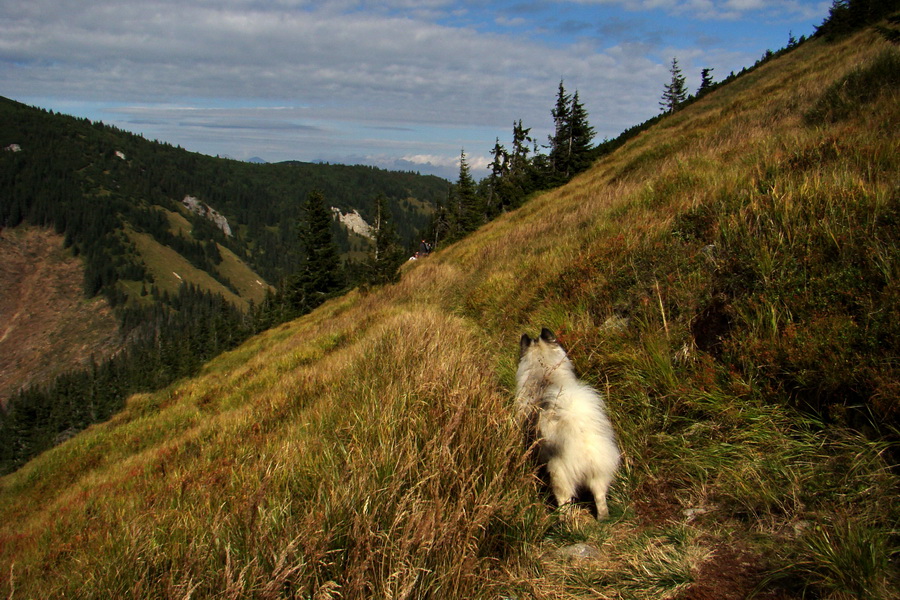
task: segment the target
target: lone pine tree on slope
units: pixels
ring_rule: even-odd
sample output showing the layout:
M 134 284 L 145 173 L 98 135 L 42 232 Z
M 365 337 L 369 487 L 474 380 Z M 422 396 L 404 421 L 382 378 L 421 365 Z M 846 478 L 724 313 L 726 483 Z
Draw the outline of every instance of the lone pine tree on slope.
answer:
M 705 68 L 701 70 L 701 82 L 697 92 L 698 97 L 706 93 L 711 90 L 714 84 L 712 74 L 713 68 Z
M 664 86 L 664 92 L 661 100 L 659 104 L 663 112 L 675 112 L 683 102 L 687 99 L 687 95 L 685 79 L 679 66 L 676 58 L 673 57 L 672 63 L 670 69 L 671 77 L 671 81 Z
M 337 249 L 332 238 L 331 227 L 331 212 L 326 205 L 324 195 L 317 190 L 310 193 L 304 206 L 305 218 L 299 222 L 299 237 L 303 247 L 303 260 L 298 271 L 288 281 L 286 293 L 289 303 L 296 314 L 305 314 L 342 289 L 344 283 L 341 271 L 341 264 Z

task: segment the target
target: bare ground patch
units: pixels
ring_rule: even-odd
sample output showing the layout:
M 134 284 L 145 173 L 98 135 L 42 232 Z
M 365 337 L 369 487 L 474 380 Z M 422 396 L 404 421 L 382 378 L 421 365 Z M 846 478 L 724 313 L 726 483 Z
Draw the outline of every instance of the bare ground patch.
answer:
M 117 323 L 107 302 L 103 298 L 84 299 L 82 262 L 63 249 L 63 237 L 48 230 L 32 227 L 19 227 L 0 231 L 0 402 L 4 402 L 21 387 L 49 382 L 59 374 L 89 364 L 92 354 L 97 361 L 112 355 L 120 346 Z

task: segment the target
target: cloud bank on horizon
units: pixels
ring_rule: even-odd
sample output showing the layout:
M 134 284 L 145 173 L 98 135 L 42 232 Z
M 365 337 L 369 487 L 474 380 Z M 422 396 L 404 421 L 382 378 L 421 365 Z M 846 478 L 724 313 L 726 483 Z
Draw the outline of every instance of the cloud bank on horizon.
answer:
M 701 68 L 711 67 L 717 80 L 754 63 L 766 50 L 784 47 L 790 35 L 809 35 L 828 13 L 829 0 L 497 0 L 491 3 L 442 0 L 267 0 L 141 0 L 0 0 L 0 94 L 26 103 L 106 123 L 199 152 L 245 159 L 324 161 L 414 170 L 455 179 L 460 151 L 464 149 L 476 175 L 487 163 L 496 137 L 508 145 L 514 121 L 520 119 L 541 140 L 546 139 L 559 80 L 571 91 L 578 90 L 600 139 L 614 136 L 656 114 L 672 57 L 677 57 L 691 90 L 698 86 Z

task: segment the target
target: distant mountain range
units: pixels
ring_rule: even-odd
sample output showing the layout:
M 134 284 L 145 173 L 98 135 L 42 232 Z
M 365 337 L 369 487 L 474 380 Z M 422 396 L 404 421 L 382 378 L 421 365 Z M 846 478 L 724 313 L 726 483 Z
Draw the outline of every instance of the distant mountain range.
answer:
M 193 247 L 186 252 L 202 253 L 198 246 L 214 243 L 232 251 L 242 262 L 269 281 L 277 282 L 297 264 L 299 248 L 294 228 L 301 216 L 299 207 L 313 189 L 323 192 L 327 203 L 344 214 L 358 212 L 362 219 L 371 223 L 375 197 L 385 195 L 401 241 L 411 243 L 428 224 L 435 204 L 446 197 L 449 182 L 438 177 L 359 166 L 289 162 L 270 164 L 255 156 L 245 162 L 206 156 L 142 138 L 109 126 L 38 109 L 0 97 L 0 172 L 0 193 L 11 199 L 0 207 L 0 224 L 10 227 L 23 223 L 52 226 L 82 251 L 93 242 L 81 240 L 88 223 L 101 228 L 99 239 L 119 230 L 122 246 L 135 245 L 135 233 L 148 233 L 163 246 L 179 244 Z M 334 231 L 337 243 L 344 254 L 365 252 L 368 242 L 335 220 Z M 140 248 L 127 252 L 107 252 L 107 257 L 137 265 L 145 258 Z M 206 215 L 214 214 L 231 228 L 233 236 L 211 227 Z M 205 207 L 200 213 L 184 204 L 185 198 Z M 114 280 L 130 280 L 126 275 Z

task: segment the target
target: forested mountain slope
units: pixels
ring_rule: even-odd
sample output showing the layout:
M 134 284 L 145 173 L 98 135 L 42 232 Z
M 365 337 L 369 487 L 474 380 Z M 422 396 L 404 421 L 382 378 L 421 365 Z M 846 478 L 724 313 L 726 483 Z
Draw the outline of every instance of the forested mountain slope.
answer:
M 385 195 L 401 239 L 408 242 L 427 226 L 434 204 L 446 196 L 448 183 L 437 177 L 386 171 L 369 167 L 302 163 L 252 164 L 206 156 L 146 139 L 105 125 L 33 108 L 7 99 L 0 99 L 0 206 L 0 224 L 11 228 L 22 222 L 55 227 L 85 259 L 88 272 L 84 286 L 89 296 L 103 290 L 114 303 L 136 297 L 142 283 L 172 292 L 181 284 L 161 262 L 168 263 L 167 257 L 159 255 L 158 245 L 173 249 L 187 262 L 186 271 L 201 270 L 217 281 L 195 281 L 203 289 L 259 301 L 265 291 L 256 279 L 276 284 L 298 266 L 301 250 L 296 229 L 303 217 L 300 206 L 314 189 L 324 193 L 327 203 L 345 213 L 356 210 L 366 219 L 373 219 L 376 196 Z M 365 250 L 365 241 L 335 223 L 333 228 L 341 251 Z M 249 265 L 250 270 L 234 266 L 235 261 Z
M 134 395 L 119 415 L 80 434 L 0 480 L 0 590 L 9 597 L 156 598 L 743 598 L 830 597 L 891 598 L 898 588 L 896 439 L 900 372 L 900 147 L 891 132 L 900 128 L 898 51 L 872 30 L 831 42 L 816 38 L 716 90 L 636 136 L 562 188 L 533 198 L 454 245 L 406 267 L 400 283 L 365 293 L 351 292 L 292 322 L 265 332 L 208 363 L 199 375 L 154 394 Z M 584 379 L 606 393 L 624 462 L 612 489 L 608 522 L 564 521 L 544 506 L 510 415 L 519 335 L 554 328 Z
M 345 259 L 364 259 L 373 242 L 330 216 L 350 214 L 374 221 L 376 199 L 381 198 L 401 242 L 406 247 L 427 226 L 436 201 L 445 198 L 450 183 L 435 177 L 355 166 L 290 163 L 261 165 L 203 156 L 82 119 L 52 113 L 0 98 L 0 257 L 4 258 L 0 280 L 0 402 L 9 409 L 0 416 L 0 472 L 6 472 L 61 439 L 118 411 L 129 392 L 155 390 L 181 376 L 193 374 L 204 361 L 270 323 L 284 319 L 285 306 L 271 307 L 266 293 L 290 280 L 304 263 L 300 232 L 309 219 L 302 207 L 314 189 L 324 197 L 324 227 Z M 294 316 L 308 310 L 291 305 Z

